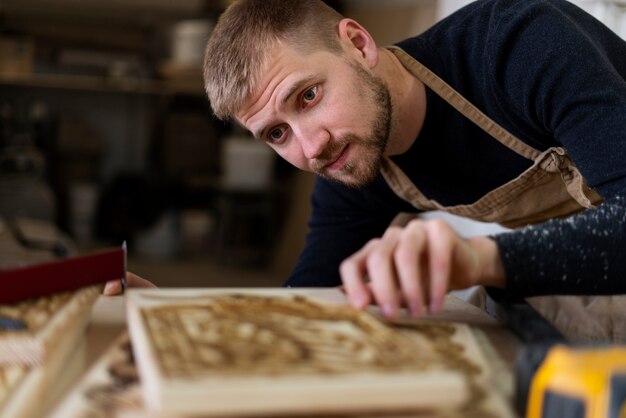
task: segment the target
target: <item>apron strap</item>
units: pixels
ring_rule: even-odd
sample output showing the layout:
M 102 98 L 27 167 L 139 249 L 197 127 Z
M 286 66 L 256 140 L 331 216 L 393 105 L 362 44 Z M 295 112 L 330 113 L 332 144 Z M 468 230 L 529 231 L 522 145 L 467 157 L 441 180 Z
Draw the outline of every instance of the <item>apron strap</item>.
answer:
M 477 125 L 501 143 L 518 154 L 526 158 L 534 161 L 538 158 L 541 152 L 531 147 L 501 127 L 466 99 L 443 80 L 430 70 L 397 46 L 389 46 L 388 49 L 425 84 L 452 106 Z

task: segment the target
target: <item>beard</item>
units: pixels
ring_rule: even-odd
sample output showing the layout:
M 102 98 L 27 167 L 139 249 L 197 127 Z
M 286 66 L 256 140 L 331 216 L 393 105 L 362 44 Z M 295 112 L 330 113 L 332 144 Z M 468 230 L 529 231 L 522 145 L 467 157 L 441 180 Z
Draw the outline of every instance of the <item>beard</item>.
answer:
M 355 73 L 355 90 L 359 92 L 359 99 L 366 101 L 372 110 L 372 119 L 371 134 L 366 137 L 350 134 L 344 136 L 330 143 L 314 163 L 313 170 L 316 174 L 328 180 L 335 181 L 352 188 L 357 188 L 365 186 L 373 181 L 379 173 L 387 144 L 390 136 L 392 108 L 389 90 L 385 84 L 380 78 L 369 73 L 356 62 L 349 62 Z M 338 171 L 332 171 L 324 168 L 348 146 L 355 151 L 360 151 L 357 158 L 350 160 Z

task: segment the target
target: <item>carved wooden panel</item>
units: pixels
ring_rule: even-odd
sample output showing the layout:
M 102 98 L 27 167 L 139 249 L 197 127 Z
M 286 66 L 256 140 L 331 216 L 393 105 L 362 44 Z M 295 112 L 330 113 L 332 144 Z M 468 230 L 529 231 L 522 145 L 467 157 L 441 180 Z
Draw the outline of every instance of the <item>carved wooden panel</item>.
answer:
M 154 413 L 169 414 L 243 415 L 303 413 L 314 414 L 377 411 L 397 412 L 406 411 L 460 410 L 479 403 L 486 395 L 473 378 L 481 374 L 481 366 L 469 357 L 465 346 L 475 344 L 467 327 L 457 324 L 421 321 L 400 327 L 389 324 L 369 313 L 353 309 L 339 298 L 338 302 L 329 302 L 285 289 L 258 290 L 244 289 L 164 289 L 160 290 L 131 290 L 127 297 L 129 327 L 141 379 L 145 406 Z
M 5 319 L 21 321 L 24 327 L 20 329 L 0 329 L 0 365 L 41 365 L 53 347 L 62 343 L 63 335 L 78 324 L 85 325 L 85 319 L 100 292 L 100 286 L 93 286 L 73 292 L 64 292 L 45 297 L 37 298 L 11 305 L 0 305 L 0 317 Z
M 4 318 L 21 320 L 25 325 L 24 329 L 0 330 L 0 359 L 5 364 L 0 364 L 0 418 L 15 418 L 40 416 L 62 392 L 72 375 L 85 366 L 80 363 L 84 360 L 81 343 L 89 317 L 89 311 L 101 291 L 96 286 L 68 293 L 64 293 L 36 299 L 13 305 L 0 305 L 0 313 Z

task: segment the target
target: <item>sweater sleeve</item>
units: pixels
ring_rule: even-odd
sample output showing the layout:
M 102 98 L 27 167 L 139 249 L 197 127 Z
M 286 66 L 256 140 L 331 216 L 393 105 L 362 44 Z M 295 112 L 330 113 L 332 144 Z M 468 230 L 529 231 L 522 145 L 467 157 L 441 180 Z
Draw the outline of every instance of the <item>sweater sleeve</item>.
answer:
M 494 61 L 495 84 L 502 86 L 501 96 L 507 105 L 517 109 L 518 113 L 538 130 L 552 135 L 567 151 L 591 187 L 595 188 L 606 200 L 603 204 L 563 220 L 552 220 L 540 225 L 525 228 L 494 237 L 499 248 L 507 277 L 507 290 L 519 296 L 554 294 L 607 294 L 626 293 L 626 84 L 626 44 L 601 25 L 571 6 L 558 9 L 550 2 L 533 2 L 538 4 L 507 20 L 500 28 L 505 35 L 496 46 L 499 50 Z
M 529 296 L 553 294 L 615 294 L 626 293 L 626 194 L 607 199 L 601 206 L 578 214 L 564 220 L 553 220 L 539 226 L 527 227 L 523 229 L 494 236 L 499 249 L 507 277 L 506 291 L 517 296 Z

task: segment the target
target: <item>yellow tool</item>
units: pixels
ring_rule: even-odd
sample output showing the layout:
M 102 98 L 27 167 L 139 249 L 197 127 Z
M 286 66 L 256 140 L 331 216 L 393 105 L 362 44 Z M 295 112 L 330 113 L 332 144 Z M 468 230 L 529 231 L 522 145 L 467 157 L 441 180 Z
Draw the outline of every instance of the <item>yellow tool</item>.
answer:
M 619 346 L 575 347 L 558 344 L 549 348 L 545 359 L 539 366 L 531 382 L 528 398 L 526 417 L 531 418 L 569 417 L 574 418 L 626 418 L 626 347 Z
M 517 377 L 516 400 L 519 414 L 528 418 L 626 418 L 626 346 L 605 344 L 578 346 L 568 344 L 564 337 L 536 311 L 524 301 L 499 303 L 497 309 L 497 314 L 506 324 L 524 343 L 518 353 L 516 368 Z

